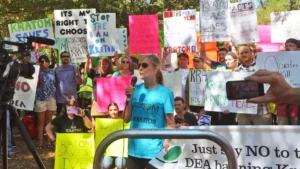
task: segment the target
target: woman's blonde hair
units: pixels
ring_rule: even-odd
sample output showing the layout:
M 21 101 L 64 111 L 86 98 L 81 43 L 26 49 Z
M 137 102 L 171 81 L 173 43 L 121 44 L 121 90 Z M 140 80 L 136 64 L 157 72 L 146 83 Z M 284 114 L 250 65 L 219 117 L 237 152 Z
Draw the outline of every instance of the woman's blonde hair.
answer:
M 158 70 L 156 74 L 156 79 L 157 83 L 160 83 L 158 84 L 164 85 L 164 80 L 163 75 L 160 69 L 160 59 L 155 55 L 143 55 L 140 59 L 140 64 L 144 59 L 148 59 L 151 62 L 152 66 L 158 68 Z

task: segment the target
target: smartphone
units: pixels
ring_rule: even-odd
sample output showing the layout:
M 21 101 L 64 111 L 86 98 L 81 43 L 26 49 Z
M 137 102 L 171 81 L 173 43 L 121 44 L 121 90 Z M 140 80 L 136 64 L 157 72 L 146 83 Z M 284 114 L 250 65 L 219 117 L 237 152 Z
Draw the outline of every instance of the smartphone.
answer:
M 226 91 L 228 100 L 239 100 L 248 99 L 256 97 L 263 96 L 264 94 L 264 87 L 263 83 L 261 83 L 250 81 L 228 81 L 226 84 Z
M 78 108 L 74 107 L 75 108 L 71 107 L 68 107 L 67 110 L 67 114 L 76 114 L 80 113 L 78 112 Z

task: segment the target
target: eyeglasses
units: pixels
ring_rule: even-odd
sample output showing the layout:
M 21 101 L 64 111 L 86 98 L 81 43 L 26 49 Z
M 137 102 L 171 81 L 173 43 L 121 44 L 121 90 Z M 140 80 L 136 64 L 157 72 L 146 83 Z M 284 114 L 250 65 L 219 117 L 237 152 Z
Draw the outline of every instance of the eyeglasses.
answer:
M 42 60 L 40 63 L 42 64 L 47 63 L 49 62 L 45 60 Z
M 65 56 L 67 55 L 63 56 L 65 55 L 61 56 L 61 58 L 69 58 L 71 56 Z
M 142 67 L 143 68 L 145 69 L 146 68 L 149 66 L 148 63 L 140 63 L 142 64 L 138 64 L 138 68 Z
M 128 61 L 121 61 L 122 64 L 126 64 L 124 63 L 128 64 L 131 62 Z

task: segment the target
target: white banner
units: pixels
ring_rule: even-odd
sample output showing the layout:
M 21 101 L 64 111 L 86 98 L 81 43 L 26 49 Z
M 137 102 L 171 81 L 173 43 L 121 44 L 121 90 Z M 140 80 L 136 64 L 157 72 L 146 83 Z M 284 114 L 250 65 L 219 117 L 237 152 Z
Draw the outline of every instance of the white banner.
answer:
M 188 79 L 189 85 L 189 105 L 196 106 L 204 106 L 205 100 L 205 95 L 206 77 L 206 71 L 202 70 L 190 70 L 189 75 L 189 81 Z
M 252 0 L 247 1 L 249 2 L 245 2 L 233 3 L 231 5 L 231 24 L 232 36 L 234 44 L 244 44 L 248 43 L 259 42 L 259 39 L 258 26 L 256 13 L 255 6 Z
M 114 13 L 93 13 L 95 14 L 90 14 L 87 21 L 87 29 L 88 35 L 87 33 L 88 45 L 88 50 L 91 56 L 113 56 L 114 54 L 118 49 L 117 39 L 116 18 L 116 14 Z
M 207 72 L 207 79 L 205 95 L 205 110 L 207 111 L 211 111 L 222 112 L 228 109 L 230 112 L 248 114 L 257 114 L 257 104 L 247 103 L 246 100 L 229 100 L 227 99 L 226 88 L 226 83 L 227 81 L 231 81 L 244 80 L 244 78 L 253 74 L 253 72 L 223 72 L 209 71 L 211 72 Z
M 181 71 L 176 71 L 170 72 L 166 71 L 162 71 L 163 76 L 164 80 L 164 86 L 168 88 L 173 91 L 174 97 L 178 96 L 182 97 L 182 84 L 180 83 L 182 79 L 182 75 Z
M 34 109 L 34 105 L 36 93 L 38 79 L 39 71 L 40 67 L 35 65 L 34 64 L 35 72 L 33 75 L 33 79 L 27 79 L 25 78 L 20 76 L 17 81 L 15 87 L 15 93 L 12 102 L 12 104 L 15 108 L 23 110 L 27 110 L 31 111 Z
M 298 169 L 300 165 L 300 142 L 296 141 L 300 136 L 299 132 L 300 128 L 296 126 L 218 126 L 214 126 L 206 127 L 181 127 L 187 129 L 198 129 L 207 130 L 218 133 L 228 141 L 234 149 L 238 164 L 237 169 Z M 152 164 L 157 168 L 162 169 L 192 169 L 196 168 L 203 169 L 228 169 L 228 162 L 224 150 L 217 144 L 211 141 L 204 139 L 188 139 L 184 140 L 171 140 L 176 144 L 180 145 L 184 143 L 183 151 L 177 148 L 177 152 L 173 147 L 173 152 L 177 153 L 173 155 L 171 161 L 168 155 L 163 151 L 154 159 L 159 159 L 159 162 L 153 160 L 149 163 Z
M 258 53 L 256 62 L 257 70 L 260 69 L 265 69 L 271 71 L 279 72 L 292 87 L 300 88 L 300 80 L 299 76 L 300 68 L 300 60 L 299 55 L 300 57 L 300 52 L 296 51 L 290 51 L 288 52 L 272 52 Z
M 165 52 L 172 53 L 191 52 L 195 52 L 197 51 L 196 40 L 196 11 L 194 10 L 182 10 L 178 11 L 168 11 L 164 12 L 164 48 Z
M 300 10 L 295 11 L 275 12 L 271 13 L 271 39 L 272 43 L 284 43 L 287 39 L 291 38 L 300 39 L 300 22 L 298 22 L 300 17 Z
M 87 18 L 88 14 L 92 13 L 96 13 L 96 9 L 68 9 L 64 10 L 54 10 L 55 28 L 55 37 L 58 38 L 78 37 L 86 37 L 87 33 L 87 27 L 86 29 L 87 22 Z
M 230 13 L 229 0 L 200 0 L 200 6 L 201 34 L 201 41 L 205 42 L 224 41 L 230 41 L 231 37 L 230 18 Z
M 127 34 L 127 28 L 117 28 L 117 38 L 118 48 L 119 46 L 118 51 L 118 53 L 121 54 L 125 53 L 125 51 L 127 48 L 128 41 Z
M 68 44 L 71 58 L 72 62 L 78 64 L 76 63 L 86 62 L 86 55 L 88 51 L 87 50 L 87 41 L 86 37 L 74 37 L 72 38 L 68 38 Z

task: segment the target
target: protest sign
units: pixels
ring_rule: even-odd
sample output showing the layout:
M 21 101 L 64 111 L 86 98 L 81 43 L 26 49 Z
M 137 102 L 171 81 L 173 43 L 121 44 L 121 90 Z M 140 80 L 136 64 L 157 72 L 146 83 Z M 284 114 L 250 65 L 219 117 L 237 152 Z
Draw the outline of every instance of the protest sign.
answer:
M 181 10 L 177 11 L 165 11 L 163 15 L 164 19 L 164 52 L 171 53 L 191 52 L 195 52 L 197 51 L 196 40 L 196 11 L 194 10 Z
M 189 91 L 189 105 L 196 106 L 204 106 L 205 100 L 205 95 L 206 77 L 206 71 L 202 70 L 190 70 L 189 75 L 188 83 Z
M 200 22 L 200 12 L 196 12 L 196 33 L 199 34 L 200 32 L 200 25 L 201 27 Z
M 300 72 L 300 57 L 299 59 L 300 52 L 296 51 L 291 51 L 287 52 L 276 52 L 258 53 L 256 63 L 257 69 L 265 69 L 271 71 L 279 72 L 292 87 L 299 88 L 300 86 L 300 81 L 298 73 Z
M 125 89 L 129 86 L 131 82 L 132 76 L 116 76 L 118 77 L 104 78 L 98 78 L 96 83 L 97 91 L 97 100 L 100 100 L 97 102 L 98 106 L 98 112 L 107 112 L 108 110 L 108 105 L 113 102 L 115 102 L 119 107 L 120 111 L 124 110 L 126 97 L 125 93 Z
M 272 43 L 271 40 L 271 26 L 269 25 L 260 25 L 259 24 L 258 29 L 260 40 L 257 44 L 257 45 L 263 49 L 262 52 L 275 52 L 279 51 L 279 49 L 282 44 L 283 43 Z
M 184 128 L 199 129 L 208 130 L 219 134 L 225 138 L 231 145 L 234 149 L 238 164 L 237 169 L 297 169 L 300 165 L 300 143 L 296 141 L 299 137 L 299 127 L 283 126 L 214 126 L 206 127 L 181 127 Z M 184 141 L 185 145 L 184 149 L 179 158 L 178 163 L 175 169 L 189 169 L 193 168 L 210 169 L 228 169 L 228 160 L 223 149 L 217 144 L 209 140 L 203 139 L 187 139 L 189 140 L 171 140 L 180 143 Z
M 36 93 L 38 79 L 39 71 L 40 67 L 34 64 L 35 72 L 33 75 L 33 79 L 27 79 L 23 77 L 19 76 L 15 85 L 14 96 L 12 101 L 11 99 L 11 103 L 15 108 L 23 110 L 27 110 L 31 111 L 34 109 L 34 105 Z
M 94 151 L 94 140 L 93 133 L 57 133 L 56 136 L 55 160 L 55 164 L 54 168 L 57 169 L 89 169 L 93 167 Z
M 126 123 L 122 120 L 124 119 L 114 119 L 100 118 L 96 118 L 95 131 L 95 137 L 96 135 L 95 142 L 95 148 L 97 148 L 103 139 L 113 132 L 120 130 L 129 129 L 130 127 L 130 123 Z M 120 157 L 127 157 L 128 153 L 128 139 L 120 139 L 116 141 L 115 141 L 107 147 L 105 155 L 107 156 Z
M 36 63 L 37 62 L 37 58 L 38 58 L 43 55 L 45 54 L 43 52 L 39 52 L 31 51 L 30 53 L 31 59 L 31 63 Z
M 200 3 L 200 20 L 201 26 L 202 40 L 203 42 L 224 41 L 230 41 L 231 37 L 230 20 L 230 15 L 229 0 L 201 0 Z
M 259 37 L 257 25 L 257 19 L 256 12 L 254 4 L 252 0 L 247 1 L 249 2 L 245 2 L 231 3 L 231 22 L 232 38 L 234 43 L 237 44 L 243 44 L 257 42 L 259 41 Z
M 55 30 L 55 37 L 58 38 L 80 37 L 86 37 L 87 33 L 87 27 L 86 29 L 88 14 L 95 13 L 96 13 L 96 9 L 66 9 L 64 10 L 54 10 Z
M 71 38 L 68 38 L 68 45 L 70 52 L 71 60 L 73 63 L 77 63 L 86 62 L 87 57 L 86 56 L 88 52 L 87 49 L 87 41 L 86 37 L 75 37 Z
M 15 23 L 11 24 L 8 25 L 10 36 L 10 40 L 14 42 L 22 43 L 23 42 L 27 42 L 26 36 L 27 37 L 32 36 L 37 37 L 41 37 L 45 38 L 54 39 L 53 29 L 52 26 L 52 22 L 50 18 L 46 18 L 46 19 L 35 20 L 24 22 Z M 17 50 L 17 48 L 15 45 L 12 49 Z M 48 45 L 40 45 L 40 47 L 45 47 Z
M 127 48 L 128 41 L 127 38 L 127 28 L 118 28 L 117 31 L 117 38 L 118 48 L 119 46 L 118 51 L 119 54 L 125 53 L 125 51 Z
M 257 114 L 257 104 L 247 103 L 246 100 L 229 100 L 227 99 L 226 88 L 226 83 L 227 81 L 231 81 L 244 80 L 244 78 L 253 74 L 253 72 L 224 72 L 211 71 L 207 72 L 207 79 L 205 95 L 205 110 L 208 111 L 224 112 L 225 110 L 229 110 L 230 112 L 248 114 Z
M 162 71 L 163 76 L 164 80 L 164 86 L 168 88 L 173 92 L 174 96 L 174 97 L 179 96 L 181 97 L 182 95 L 182 84 L 177 82 L 180 82 L 182 79 L 182 73 L 179 71 L 170 72 L 166 71 Z
M 88 46 L 88 50 L 91 56 L 113 56 L 115 52 L 116 52 L 118 48 L 117 39 L 116 18 L 116 14 L 114 13 L 96 13 L 88 15 L 87 26 L 87 34 Z
M 262 52 L 278 52 L 280 48 L 282 45 L 283 44 L 277 43 L 257 43 L 257 47 L 258 46 L 262 48 Z
M 4 49 L 8 50 L 12 50 L 13 48 L 13 46 L 11 45 L 5 44 Z M 8 37 L 4 37 L 4 41 L 10 41 L 10 38 Z
M 300 15 L 300 10 L 294 11 L 274 12 L 271 13 L 271 41 L 274 43 L 284 43 L 287 39 L 292 38 L 296 39 L 300 39 L 300 23 L 298 22 Z
M 158 54 L 161 52 L 159 40 L 158 15 L 154 14 L 156 15 L 130 15 L 129 18 L 129 26 L 130 36 L 129 43 L 130 53 L 135 54 Z

